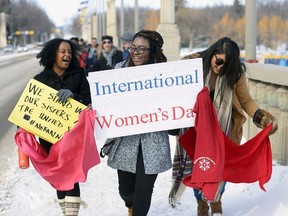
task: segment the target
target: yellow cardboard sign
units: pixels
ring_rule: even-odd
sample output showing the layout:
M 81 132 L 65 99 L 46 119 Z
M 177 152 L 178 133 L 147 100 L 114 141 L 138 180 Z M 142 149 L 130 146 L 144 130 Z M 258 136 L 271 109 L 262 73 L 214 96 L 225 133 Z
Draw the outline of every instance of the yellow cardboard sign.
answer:
M 31 79 L 26 86 L 20 98 L 9 117 L 8 120 L 14 124 L 45 140 L 53 144 L 63 137 L 64 133 L 70 130 L 75 124 L 78 120 L 79 113 L 87 107 L 76 100 L 70 98 L 64 103 L 62 103 L 58 100 L 57 91 L 54 89 L 34 79 Z

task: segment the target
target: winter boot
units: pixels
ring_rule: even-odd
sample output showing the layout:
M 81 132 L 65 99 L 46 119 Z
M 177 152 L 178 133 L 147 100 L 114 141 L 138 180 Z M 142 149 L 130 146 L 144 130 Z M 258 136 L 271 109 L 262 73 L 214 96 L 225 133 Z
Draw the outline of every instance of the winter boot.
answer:
M 209 206 L 206 201 L 201 200 L 197 200 L 198 205 L 197 210 L 197 216 L 208 216 L 209 208 Z
M 132 207 L 128 207 L 128 216 L 132 216 L 133 214 L 133 208 Z
M 61 210 L 64 216 L 65 214 L 65 199 L 58 199 L 58 202 L 61 208 Z
M 80 197 L 78 197 L 66 196 L 65 199 L 65 216 L 78 216 L 79 211 L 80 207 L 80 205 L 82 202 Z
M 222 207 L 221 198 L 219 201 L 212 203 L 210 203 L 211 211 L 211 216 L 222 216 L 223 212 Z

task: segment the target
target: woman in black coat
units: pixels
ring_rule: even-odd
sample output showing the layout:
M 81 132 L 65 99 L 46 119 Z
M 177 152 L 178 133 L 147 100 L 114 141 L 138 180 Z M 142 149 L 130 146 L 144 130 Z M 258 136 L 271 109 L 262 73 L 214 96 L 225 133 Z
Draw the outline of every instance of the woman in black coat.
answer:
M 113 47 L 113 37 L 108 35 L 104 35 L 106 36 L 102 36 L 102 42 L 100 50 L 99 48 L 100 53 L 98 54 L 99 58 L 96 63 L 95 68 L 94 66 L 93 71 L 98 71 L 105 70 L 114 69 L 115 65 L 123 60 L 122 53 L 122 51 L 117 49 L 114 45 Z
M 39 59 L 39 64 L 45 67 L 43 71 L 33 78 L 49 86 L 58 91 L 59 102 L 65 103 L 69 97 L 73 98 L 78 101 L 86 105 L 91 104 L 91 99 L 89 85 L 83 70 L 80 67 L 78 59 L 78 55 L 81 54 L 81 49 L 75 44 L 68 40 L 58 38 L 50 40 L 46 43 L 41 51 L 37 54 L 36 58 Z M 79 183 L 75 183 L 73 189 L 68 191 L 61 191 L 57 190 L 57 195 L 61 209 L 64 215 L 78 215 L 81 201 L 80 196 L 80 190 Z M 52 144 L 42 139 L 39 139 L 41 145 L 49 155 Z

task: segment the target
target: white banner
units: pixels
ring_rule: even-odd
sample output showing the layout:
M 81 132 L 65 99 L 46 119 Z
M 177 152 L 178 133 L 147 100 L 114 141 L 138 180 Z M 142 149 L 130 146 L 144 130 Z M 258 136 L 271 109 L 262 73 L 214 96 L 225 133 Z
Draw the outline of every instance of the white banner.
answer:
M 96 111 L 95 128 L 97 140 L 128 135 L 179 128 L 194 126 L 194 114 L 192 110 L 198 94 L 203 87 L 203 74 L 202 59 L 198 59 L 175 61 L 166 63 L 162 63 L 116 69 L 89 73 L 89 81 L 93 107 Z

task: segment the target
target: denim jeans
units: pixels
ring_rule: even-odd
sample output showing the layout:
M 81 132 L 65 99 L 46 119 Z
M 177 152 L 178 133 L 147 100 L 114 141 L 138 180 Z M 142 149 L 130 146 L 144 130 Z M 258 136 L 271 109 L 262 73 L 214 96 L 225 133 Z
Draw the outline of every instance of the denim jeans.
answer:
M 202 192 L 200 190 L 193 188 L 195 198 L 198 200 L 202 200 Z M 221 190 L 220 194 L 222 195 L 223 194 L 225 190 L 226 182 L 223 182 L 222 190 Z

